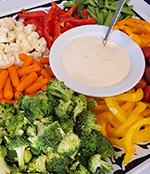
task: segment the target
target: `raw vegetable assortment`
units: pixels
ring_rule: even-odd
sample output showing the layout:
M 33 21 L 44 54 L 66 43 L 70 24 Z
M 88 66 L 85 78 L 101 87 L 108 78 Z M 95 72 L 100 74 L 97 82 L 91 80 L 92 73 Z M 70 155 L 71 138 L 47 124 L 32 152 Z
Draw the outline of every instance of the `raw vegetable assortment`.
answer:
M 27 94 L 34 95 L 40 90 L 41 90 L 45 91 L 47 85 L 52 78 L 54 78 L 54 75 L 50 67 L 46 67 L 45 65 L 49 65 L 49 58 L 47 57 L 41 57 L 39 61 L 35 60 L 32 55 L 27 55 L 23 53 L 22 52 L 19 56 L 19 57 L 23 63 L 21 67 L 14 65 L 11 66 L 6 69 L 2 69 L 0 73 L 0 82 L 1 80 L 0 87 L 0 103 L 6 102 L 11 103 L 12 103 L 19 98 L 19 95 L 23 95 Z
M 82 11 L 83 9 L 87 9 L 89 19 L 90 18 L 95 18 L 96 20 L 96 24 L 98 24 L 108 26 L 110 23 L 117 7 L 119 2 L 120 1 L 112 0 L 100 0 L 98 4 L 97 5 L 97 0 L 76 0 L 74 1 L 69 1 L 64 3 L 64 6 L 68 8 L 72 7 L 75 4 L 79 5 L 78 6 L 77 10 L 75 11 L 74 15 L 78 15 L 79 14 L 83 19 L 83 15 Z M 129 6 L 126 4 L 130 1 L 128 0 L 126 0 L 123 7 L 121 12 L 118 18 L 118 21 L 120 21 L 127 18 L 130 18 L 136 14 L 132 11 L 132 6 L 133 5 Z
M 78 95 L 70 89 L 65 86 L 64 83 L 56 80 L 51 80 L 47 86 L 46 92 L 39 91 L 36 96 L 28 95 L 20 96 L 18 101 L 16 101 L 12 104 L 4 103 L 0 105 L 0 110 L 1 114 L 0 121 L 0 173 L 4 174 L 11 173 L 9 174 L 24 173 L 67 174 L 73 174 L 84 173 L 88 174 L 97 172 L 98 174 L 103 173 L 111 172 L 113 169 L 111 165 L 107 163 L 107 159 L 113 156 L 114 149 L 109 141 L 104 136 L 99 133 L 101 126 L 96 123 L 96 115 L 88 110 L 90 109 L 88 108 L 95 107 L 95 102 L 91 102 L 87 103 L 86 97 L 83 95 Z
M 19 54 L 23 52 L 31 55 L 37 60 L 42 57 L 44 56 L 48 56 L 49 50 L 48 51 L 46 40 L 45 41 L 44 37 L 39 37 L 38 33 L 34 30 L 37 28 L 33 25 L 24 26 L 22 22 L 18 21 L 15 20 L 11 18 L 6 17 L 1 19 L 0 20 L 0 68 L 3 69 L 7 68 L 12 65 L 15 64 L 19 66 L 23 65 L 22 64 L 22 62 L 19 58 Z
M 47 14 L 43 12 L 43 14 L 41 11 L 31 12 L 26 12 L 23 8 L 22 13 L 23 14 L 19 13 L 17 14 L 19 18 L 23 18 L 27 20 L 24 21 L 24 25 L 33 24 L 37 27 L 37 32 L 38 32 L 40 36 L 44 36 L 45 40 L 46 38 L 48 48 L 50 49 L 53 43 L 63 32 L 67 31 L 67 30 L 79 25 L 94 24 L 95 24 L 96 21 L 95 18 L 92 18 L 88 19 L 87 16 L 87 10 L 85 9 L 84 8 L 82 12 L 84 16 L 84 19 L 79 19 L 75 17 L 73 17 L 73 15 L 77 8 L 77 4 L 74 5 L 74 6 L 67 10 L 60 9 L 54 2 L 51 2 L 52 6 L 48 12 Z
M 150 140 L 150 103 L 150 84 L 150 69 L 149 32 L 150 24 L 142 20 L 130 18 L 135 15 L 132 10 L 132 6 L 127 6 L 128 0 L 125 3 L 114 29 L 118 29 L 123 31 L 136 41 L 142 49 L 146 59 L 147 66 L 143 77 L 139 83 L 134 88 L 123 94 L 117 96 L 105 98 L 106 99 L 87 97 L 81 95 L 77 95 L 70 89 L 65 86 L 62 82 L 52 79 L 54 76 L 51 70 L 47 65 L 49 65 L 49 61 L 47 57 L 40 56 L 39 62 L 29 54 L 21 53 L 19 57 L 22 62 L 20 67 L 15 64 L 11 66 L 7 66 L 7 69 L 0 70 L 0 93 L 1 103 L 0 132 L 0 169 L 7 173 L 88 173 L 108 173 L 113 170 L 112 166 L 107 163 L 107 158 L 113 156 L 113 149 L 111 144 L 124 148 L 126 152 L 124 160 L 124 164 L 128 164 L 136 150 L 132 144 Z M 18 13 L 18 17 L 24 19 L 24 25 L 27 26 L 34 24 L 39 38 L 45 38 L 49 50 L 56 39 L 64 32 L 79 25 L 94 24 L 109 25 L 115 10 L 119 1 L 109 0 L 100 0 L 98 5 L 96 0 L 78 0 L 74 1 L 69 1 L 63 4 L 67 9 L 60 9 L 53 1 L 51 9 L 47 13 L 43 11 L 28 12 L 22 9 L 22 13 Z M 20 156 L 20 152 L 24 152 L 24 154 Z M 14 104 L 8 104 L 9 101 Z
M 135 146 L 134 148 L 134 143 L 137 143 L 150 140 L 150 104 L 142 101 L 144 95 L 143 90 L 139 87 L 136 91 L 134 88 L 123 94 L 117 95 L 119 96 L 108 97 L 104 99 L 97 98 L 96 101 L 98 102 L 98 106 L 97 107 L 92 109 L 92 113 L 94 111 L 97 116 L 97 123 L 99 123 L 102 127 L 101 133 L 110 140 L 113 145 L 120 147 L 122 147 L 126 152 L 124 159 L 124 163 L 125 165 L 129 163 L 131 159 L 132 155 L 134 155 L 136 151 Z M 92 100 L 92 98 L 88 98 L 88 101 Z

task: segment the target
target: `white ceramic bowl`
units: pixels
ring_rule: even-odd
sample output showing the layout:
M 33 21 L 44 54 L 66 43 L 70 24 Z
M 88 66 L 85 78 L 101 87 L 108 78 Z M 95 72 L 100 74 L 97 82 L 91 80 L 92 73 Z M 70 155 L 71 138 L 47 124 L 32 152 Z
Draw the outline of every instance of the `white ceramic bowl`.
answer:
M 65 47 L 71 42 L 76 39 L 80 37 L 91 36 L 97 36 L 104 37 L 105 34 L 108 28 L 109 27 L 98 25 L 87 25 L 83 26 L 80 26 L 69 30 L 58 37 L 52 46 L 51 49 L 49 57 L 51 67 L 57 79 L 61 81 L 64 81 L 65 85 L 77 92 L 85 95 L 99 97 L 105 97 L 117 95 L 127 91 L 136 85 L 143 75 L 145 68 L 145 59 L 140 47 L 128 36 L 122 32 L 117 30 L 113 30 L 110 36 L 110 39 L 121 45 L 121 46 L 125 48 L 129 55 L 130 56 L 131 66 L 129 73 L 124 80 L 112 86 L 106 87 L 91 87 L 83 85 L 77 82 L 70 77 L 66 72 L 63 67 L 62 62 L 62 54 Z

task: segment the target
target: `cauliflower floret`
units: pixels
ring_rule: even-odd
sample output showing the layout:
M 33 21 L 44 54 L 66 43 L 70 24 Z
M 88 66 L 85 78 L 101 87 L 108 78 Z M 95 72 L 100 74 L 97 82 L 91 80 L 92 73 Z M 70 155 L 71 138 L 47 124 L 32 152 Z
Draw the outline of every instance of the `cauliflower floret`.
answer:
M 15 23 L 13 19 L 8 17 L 4 17 L 6 18 L 2 18 L 0 21 L 1 28 L 2 26 L 6 27 L 10 32 L 13 28 L 14 24 Z
M 6 52 L 6 54 L 11 52 L 15 52 L 19 53 L 21 50 L 18 44 L 14 43 L 10 43 L 12 44 L 6 44 L 4 51 L 5 54 Z
M 1 53 L 0 56 L 0 68 L 3 69 L 4 69 L 12 65 L 13 65 L 14 61 L 14 57 L 9 54 L 7 54 Z
M 19 55 L 17 51 L 15 51 L 15 53 L 14 51 L 12 55 L 14 56 L 14 64 L 18 65 L 20 68 L 22 66 L 23 62 L 19 57 Z
M 34 30 L 35 32 L 36 26 L 35 25 L 29 24 L 26 26 L 25 25 L 23 32 L 27 35 L 31 34 Z
M 35 46 L 36 51 L 41 52 L 45 52 L 46 50 L 47 43 L 45 39 L 42 37 L 43 38 L 38 39 Z
M 23 40 L 27 38 L 27 35 L 26 34 L 22 32 L 18 32 L 18 33 L 16 37 L 16 43 L 18 40 L 22 42 Z
M 12 31 L 7 33 L 7 37 L 8 37 L 10 41 L 8 42 L 14 42 L 16 38 L 16 34 Z
M 19 54 L 22 52 L 29 55 L 29 54 L 34 56 L 33 57 L 37 60 L 38 60 L 43 56 L 48 56 L 49 52 L 46 41 L 44 37 L 40 38 L 39 37 L 38 33 L 34 30 L 36 30 L 36 26 L 31 24 L 24 26 L 23 22 L 19 21 L 14 20 L 16 19 L 8 18 L 2 18 L 4 19 L 0 19 L 0 64 L 0 68 L 6 68 L 14 63 L 20 66 L 22 65 L 22 61 L 19 58 Z
M 34 51 L 30 54 L 34 57 L 34 59 L 38 60 L 42 57 L 42 53 L 40 52 Z
M 35 46 L 39 38 L 39 36 L 37 32 L 34 31 L 29 34 L 31 35 L 28 35 L 27 39 L 28 39 L 31 45 L 31 46 L 35 48 Z
M 33 47 L 32 47 L 27 39 L 25 39 L 21 42 L 20 46 L 21 50 L 28 53 L 32 51 L 33 49 Z
M 8 31 L 9 32 L 8 28 L 4 27 L 6 26 L 1 26 L 0 29 L 0 42 L 6 43 L 4 42 L 10 42 L 9 38 L 7 36 Z
M 4 53 L 3 52 L 5 48 L 5 44 L 4 43 L 0 43 L 0 53 Z
M 24 28 L 24 24 L 22 22 L 18 21 L 16 21 L 14 27 L 13 25 L 14 29 L 14 30 L 16 33 L 17 35 L 17 32 L 23 32 Z

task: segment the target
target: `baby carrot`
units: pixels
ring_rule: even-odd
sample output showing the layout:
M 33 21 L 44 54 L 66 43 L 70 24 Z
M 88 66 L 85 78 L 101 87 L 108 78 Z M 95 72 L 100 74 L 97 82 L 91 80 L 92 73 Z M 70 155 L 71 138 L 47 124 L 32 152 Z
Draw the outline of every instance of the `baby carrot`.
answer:
M 27 88 L 25 89 L 26 93 L 31 94 L 37 91 L 43 86 L 48 84 L 49 83 L 49 79 L 45 78 L 44 79 L 39 81 L 32 84 Z
M 4 93 L 3 88 L 0 92 L 0 99 L 3 99 L 4 97 Z
M 12 99 L 13 97 L 13 87 L 11 83 L 10 78 L 8 77 L 4 86 L 4 98 L 7 99 Z
M 39 65 L 33 64 L 35 65 L 31 65 L 27 67 L 20 68 L 18 71 L 19 76 L 22 77 L 22 76 L 30 74 L 32 72 L 37 72 L 41 70 L 41 67 Z
M 24 53 L 20 53 L 19 56 L 19 58 L 23 61 L 29 56 Z
M 55 76 L 51 68 L 52 67 L 47 67 L 45 68 L 49 74 L 53 77 L 55 77 Z
M 46 92 L 47 85 L 45 85 L 41 87 L 41 90 L 44 92 Z
M 19 99 L 19 95 L 23 96 L 21 95 L 23 95 L 20 91 L 16 91 L 14 95 L 15 100 L 18 100 Z
M 18 70 L 20 67 L 17 65 L 12 65 Z
M 32 63 L 34 59 L 32 55 L 30 55 L 25 58 L 27 59 L 25 59 L 23 64 L 21 68 L 26 67 L 32 64 Z
M 27 76 L 28 75 L 25 75 L 20 78 L 20 82 L 24 80 Z
M 8 67 L 9 76 L 13 86 L 16 87 L 20 82 L 17 70 L 16 69 L 14 66 L 9 66 L 11 67 Z
M 34 82 L 37 82 L 43 79 L 44 77 L 43 76 L 39 76 L 37 80 Z
M 42 69 L 40 73 L 41 73 L 42 76 L 49 79 L 50 81 L 52 78 L 52 76 L 48 73 L 46 69 L 44 69 L 46 68 Z
M 38 61 L 34 59 L 32 63 L 32 64 L 36 64 L 40 66 L 42 68 L 44 68 L 44 65 Z
M 40 62 L 43 64 L 49 64 L 49 57 L 42 57 L 39 59 L 39 63 Z
M 16 100 L 8 99 L 2 99 L 1 98 L 0 103 L 9 103 L 14 104 L 12 103 Z
M 0 74 L 0 92 L 2 90 L 5 84 L 8 77 L 8 71 L 7 70 L 3 70 Z
M 23 80 L 22 80 L 16 88 L 16 90 L 22 92 L 24 90 L 34 82 L 37 80 L 38 76 L 36 72 L 32 72 Z

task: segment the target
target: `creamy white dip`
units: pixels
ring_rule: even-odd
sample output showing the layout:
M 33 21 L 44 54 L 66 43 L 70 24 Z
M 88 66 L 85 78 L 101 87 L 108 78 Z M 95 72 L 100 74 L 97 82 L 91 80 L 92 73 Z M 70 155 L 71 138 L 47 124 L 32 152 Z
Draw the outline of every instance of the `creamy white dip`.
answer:
M 94 36 L 89 36 L 85 37 L 81 37 L 74 40 L 67 45 L 64 50 L 62 56 L 62 63 L 65 70 L 70 77 L 79 83 L 87 86 L 94 87 L 108 87 L 116 84 L 120 82 L 128 75 L 130 68 L 131 65 L 130 58 L 126 50 L 121 46 L 115 42 L 109 39 L 106 45 L 104 47 L 102 44 L 102 37 Z

